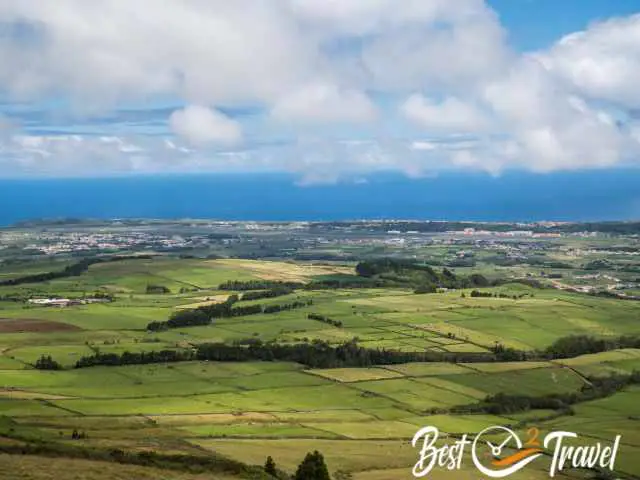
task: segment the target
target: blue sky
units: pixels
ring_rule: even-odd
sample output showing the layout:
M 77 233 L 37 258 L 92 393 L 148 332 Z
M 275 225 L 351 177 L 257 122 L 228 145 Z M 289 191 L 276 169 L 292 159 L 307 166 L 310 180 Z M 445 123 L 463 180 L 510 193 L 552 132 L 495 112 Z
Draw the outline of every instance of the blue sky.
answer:
M 0 98 L 0 177 L 89 177 L 163 173 L 282 172 L 292 174 L 303 184 L 361 181 L 378 172 L 398 172 L 411 178 L 432 176 L 444 172 L 486 172 L 496 176 L 514 170 L 547 174 L 594 169 L 635 168 L 640 162 L 640 92 L 635 85 L 640 75 L 640 3 L 636 0 L 408 0 L 236 0 L 206 0 L 126 1 L 64 0 L 44 3 L 38 0 L 4 0 L 0 10 Z
M 504 25 L 508 28 L 510 36 L 515 46 L 522 51 L 547 48 L 564 35 L 585 29 L 593 22 L 606 20 L 612 17 L 627 16 L 640 12 L 640 3 L 636 0 L 491 0 L 487 2 L 495 9 Z

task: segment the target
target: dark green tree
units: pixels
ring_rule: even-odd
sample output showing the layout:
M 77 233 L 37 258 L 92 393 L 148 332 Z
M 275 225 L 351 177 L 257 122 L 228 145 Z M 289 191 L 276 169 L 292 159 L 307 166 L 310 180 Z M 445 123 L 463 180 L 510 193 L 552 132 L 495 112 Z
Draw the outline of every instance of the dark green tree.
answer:
M 63 367 L 49 355 L 42 355 L 36 362 L 34 366 L 36 369 L 45 370 L 59 370 Z
M 147 285 L 146 289 L 146 293 L 149 294 L 166 294 L 171 293 L 169 289 L 166 286 L 162 285 Z
M 268 456 L 265 463 L 264 468 L 265 472 L 270 475 L 277 477 L 277 472 L 276 465 L 272 457 Z
M 312 453 L 308 453 L 305 458 L 299 466 L 294 477 L 294 480 L 330 480 L 329 473 L 322 454 L 316 450 Z

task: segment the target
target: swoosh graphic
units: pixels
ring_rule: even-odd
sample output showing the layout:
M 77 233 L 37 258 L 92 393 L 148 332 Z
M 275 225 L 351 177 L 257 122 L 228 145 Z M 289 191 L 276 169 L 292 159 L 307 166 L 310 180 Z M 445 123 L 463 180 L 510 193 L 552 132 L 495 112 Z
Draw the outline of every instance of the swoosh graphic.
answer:
M 510 456 L 503 459 L 491 462 L 493 465 L 499 467 L 506 467 L 518 462 L 523 459 L 535 454 L 540 453 L 544 450 L 536 448 L 530 448 L 528 449 L 522 450 Z

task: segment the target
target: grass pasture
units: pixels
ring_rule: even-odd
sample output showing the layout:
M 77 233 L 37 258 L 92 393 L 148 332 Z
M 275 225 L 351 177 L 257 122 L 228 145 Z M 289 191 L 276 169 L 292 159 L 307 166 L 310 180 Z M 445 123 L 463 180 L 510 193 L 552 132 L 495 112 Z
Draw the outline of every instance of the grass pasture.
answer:
M 293 471 L 307 452 L 317 449 L 322 452 L 332 471 L 360 471 L 378 468 L 406 468 L 415 462 L 416 453 L 409 443 L 392 440 L 374 440 L 370 441 L 354 440 L 302 439 L 278 439 L 274 440 L 238 439 L 221 439 L 209 440 L 205 439 L 195 441 L 196 445 L 230 456 L 234 456 L 248 463 L 261 462 L 268 454 L 278 459 L 283 468 Z
M 621 374 L 630 373 L 635 370 L 640 370 L 640 350 L 636 349 L 622 349 L 612 351 L 586 355 L 572 359 L 558 360 L 556 363 L 570 367 L 586 376 L 606 376 L 612 374 Z
M 282 297 L 244 303 L 286 303 L 298 298 L 313 299 L 312 306 L 276 313 L 217 319 L 208 325 L 148 333 L 145 325 L 154 320 L 166 320 L 174 311 L 224 300 L 231 292 L 217 290 L 219 284 L 230 280 L 271 280 L 305 282 L 325 276 L 353 274 L 352 266 L 242 260 L 211 260 L 160 258 L 96 264 L 81 276 L 0 289 L 0 293 L 71 296 L 105 290 L 116 295 L 113 303 L 48 309 L 17 302 L 0 302 L 0 431 L 7 432 L 3 422 L 24 436 L 73 444 L 69 434 L 76 428 L 88 434 L 83 444 L 98 448 L 151 449 L 162 452 L 200 454 L 211 450 L 245 462 L 262 464 L 268 454 L 282 467 L 291 472 L 309 450 L 321 450 L 333 472 L 348 472 L 356 480 L 408 478 L 418 455 L 408 442 L 420 427 L 432 424 L 448 435 L 473 434 L 490 425 L 538 425 L 538 418 L 554 416 L 554 411 L 521 412 L 503 416 L 450 414 L 449 408 L 471 404 L 498 393 L 542 395 L 580 391 L 587 375 L 629 372 L 640 368 L 638 350 L 623 350 L 551 362 L 412 363 L 361 368 L 309 369 L 291 362 L 197 362 L 74 369 L 73 364 L 83 355 L 185 348 L 203 342 L 230 342 L 251 339 L 289 343 L 323 341 L 336 345 L 356 338 L 361 346 L 416 352 L 486 352 L 498 342 L 518 349 L 541 349 L 567 333 L 611 336 L 638 332 L 639 303 L 593 298 L 552 290 L 534 290 L 522 285 L 506 285 L 490 291 L 532 295 L 518 300 L 499 298 L 470 298 L 469 291 L 422 295 L 396 288 L 301 291 Z M 571 428 L 591 438 L 608 439 L 618 429 L 626 436 L 620 464 L 627 474 L 637 468 L 632 449 L 640 447 L 637 431 L 638 389 L 630 389 L 612 397 L 575 406 L 576 415 L 542 421 L 540 428 Z M 168 474 L 149 469 L 116 471 L 118 466 L 107 464 L 103 471 L 112 478 L 206 478 L 182 473 Z M 47 478 L 27 475 L 40 459 L 0 455 L 0 464 L 16 469 L 16 478 Z M 66 368 L 61 371 L 39 371 L 30 366 L 42 355 L 50 355 Z M 343 322 L 341 328 L 308 318 L 310 312 Z M 166 285 L 171 292 L 165 295 L 144 293 L 148 284 Z M 540 468 L 513 477 L 531 480 L 545 478 Z M 92 461 L 80 470 L 102 479 Z M 463 470 L 458 478 L 475 478 L 470 470 Z M 64 464 L 51 463 L 52 475 Z
M 556 393 L 568 393 L 578 391 L 584 384 L 584 380 L 577 374 L 567 368 L 536 368 L 528 370 L 510 371 L 491 374 L 477 374 L 454 375 L 447 379 L 465 386 L 492 394 L 504 393 L 516 395 L 523 394 L 534 396 L 546 395 Z
M 378 380 L 392 378 L 402 377 L 402 374 L 389 369 L 379 368 L 341 368 L 339 369 L 310 370 L 309 373 L 340 382 L 344 382 L 348 383 L 372 380 Z
M 610 445 L 617 435 L 621 435 L 620 456 L 617 463 L 618 470 L 622 473 L 629 475 L 637 475 L 640 470 L 640 459 L 637 454 L 640 444 L 640 434 L 638 429 L 640 414 L 640 388 L 634 387 L 608 398 L 597 400 L 580 405 L 575 408 L 575 415 L 568 417 L 562 417 L 542 424 L 541 428 L 549 430 L 563 430 L 577 432 L 582 439 L 581 443 L 599 441 Z

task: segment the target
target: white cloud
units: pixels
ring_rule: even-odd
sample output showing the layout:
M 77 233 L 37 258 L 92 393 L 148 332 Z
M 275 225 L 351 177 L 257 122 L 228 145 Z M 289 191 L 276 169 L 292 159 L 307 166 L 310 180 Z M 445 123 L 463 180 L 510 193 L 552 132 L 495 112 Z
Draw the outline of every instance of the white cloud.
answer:
M 35 175 L 68 176 L 85 176 L 135 172 L 148 170 L 153 162 L 147 157 L 145 148 L 132 142 L 128 139 L 113 137 L 84 137 L 77 135 L 31 135 L 17 134 L 0 141 L 0 166 L 4 174 L 8 176 Z
M 314 56 L 285 5 L 263 0 L 239 0 L 232 2 L 224 0 L 165 0 L 160 7 L 155 0 L 128 1 L 124 0 L 62 0 L 54 3 L 35 0 L 4 0 L 0 6 L 0 22 L 13 22 L 13 33 L 0 42 L 0 57 L 13 67 L 1 69 L 0 82 L 17 94 L 28 96 L 61 91 L 86 102 L 103 104 L 124 98 L 163 94 L 176 94 L 192 102 L 205 103 L 269 99 L 284 92 L 308 70 Z
M 484 77 L 501 63 L 504 55 L 503 32 L 496 15 L 479 0 L 406 0 L 400 9 L 394 0 L 235 0 L 165 0 L 160 7 L 155 0 L 104 0 L 61 0 L 54 3 L 35 0 L 4 0 L 0 6 L 0 21 L 14 25 L 0 43 L 0 56 L 14 68 L 0 70 L 0 83 L 16 94 L 29 97 L 48 92 L 64 92 L 81 99 L 82 104 L 106 104 L 124 98 L 173 93 L 192 103 L 207 104 L 255 101 L 270 102 L 306 84 L 313 78 L 339 75 L 375 87 L 407 85 L 419 89 L 426 80 L 430 83 L 457 84 Z M 331 55 L 326 49 L 340 40 L 360 41 L 363 49 Z
M 611 166 L 625 159 L 627 139 L 624 132 L 602 111 L 588 104 L 549 72 L 546 66 L 534 58 L 524 58 L 515 64 L 508 75 L 488 85 L 485 92 L 485 99 L 503 121 L 504 127 L 512 139 L 512 147 L 501 156 L 506 165 L 513 164 L 537 171 Z
M 279 120 L 291 121 L 316 122 L 368 122 L 374 120 L 377 114 L 376 108 L 369 98 L 363 93 L 355 90 L 341 89 L 334 85 L 322 83 L 314 83 L 292 92 L 279 100 L 272 110 L 273 117 Z
M 175 111 L 171 116 L 169 120 L 171 130 L 177 135 L 194 145 L 202 145 L 214 143 L 227 145 L 231 145 L 239 143 L 242 137 L 240 124 L 221 113 L 206 107 L 192 105 L 183 109 Z
M 397 0 L 291 0 L 297 15 L 310 34 L 325 42 L 348 41 L 354 47 L 338 66 L 367 87 L 378 89 L 407 90 L 460 87 L 465 88 L 493 74 L 504 65 L 510 54 L 504 42 L 505 33 L 493 11 L 482 0 L 403 0 L 400 6 Z
M 592 98 L 614 102 L 624 107 L 640 108 L 640 90 L 637 83 L 640 78 L 640 13 L 626 18 L 616 18 L 592 25 L 588 30 L 571 34 L 563 38 L 549 51 L 541 55 L 541 60 L 552 72 L 571 84 L 581 93 Z
M 0 90 L 7 99 L 26 101 L 12 109 L 11 100 L 0 122 L 0 160 L 3 172 L 15 170 L 34 172 L 163 171 L 167 169 L 199 170 L 288 170 L 312 179 L 396 169 L 414 175 L 441 168 L 482 169 L 495 173 L 510 167 L 546 171 L 610 166 L 637 162 L 640 157 L 640 129 L 632 111 L 640 108 L 640 15 L 608 20 L 562 38 L 548 50 L 518 54 L 511 49 L 496 13 L 482 0 L 403 0 L 400 7 L 398 0 L 214 0 L 57 0 L 3 0 L 0 4 L 0 59 Z M 148 118 L 121 122 L 107 113 L 130 102 L 154 105 L 155 100 L 171 107 L 149 108 Z M 103 123 L 59 122 L 57 112 L 68 101 L 76 108 L 107 118 Z
M 407 118 L 426 129 L 457 132 L 478 132 L 489 128 L 489 121 L 484 113 L 476 106 L 453 97 L 448 97 L 438 104 L 418 94 L 414 94 L 408 98 L 401 107 L 402 112 Z
M 412 150 L 425 151 L 432 151 L 437 149 L 438 147 L 435 143 L 426 141 L 415 141 L 411 143 L 410 147 Z

